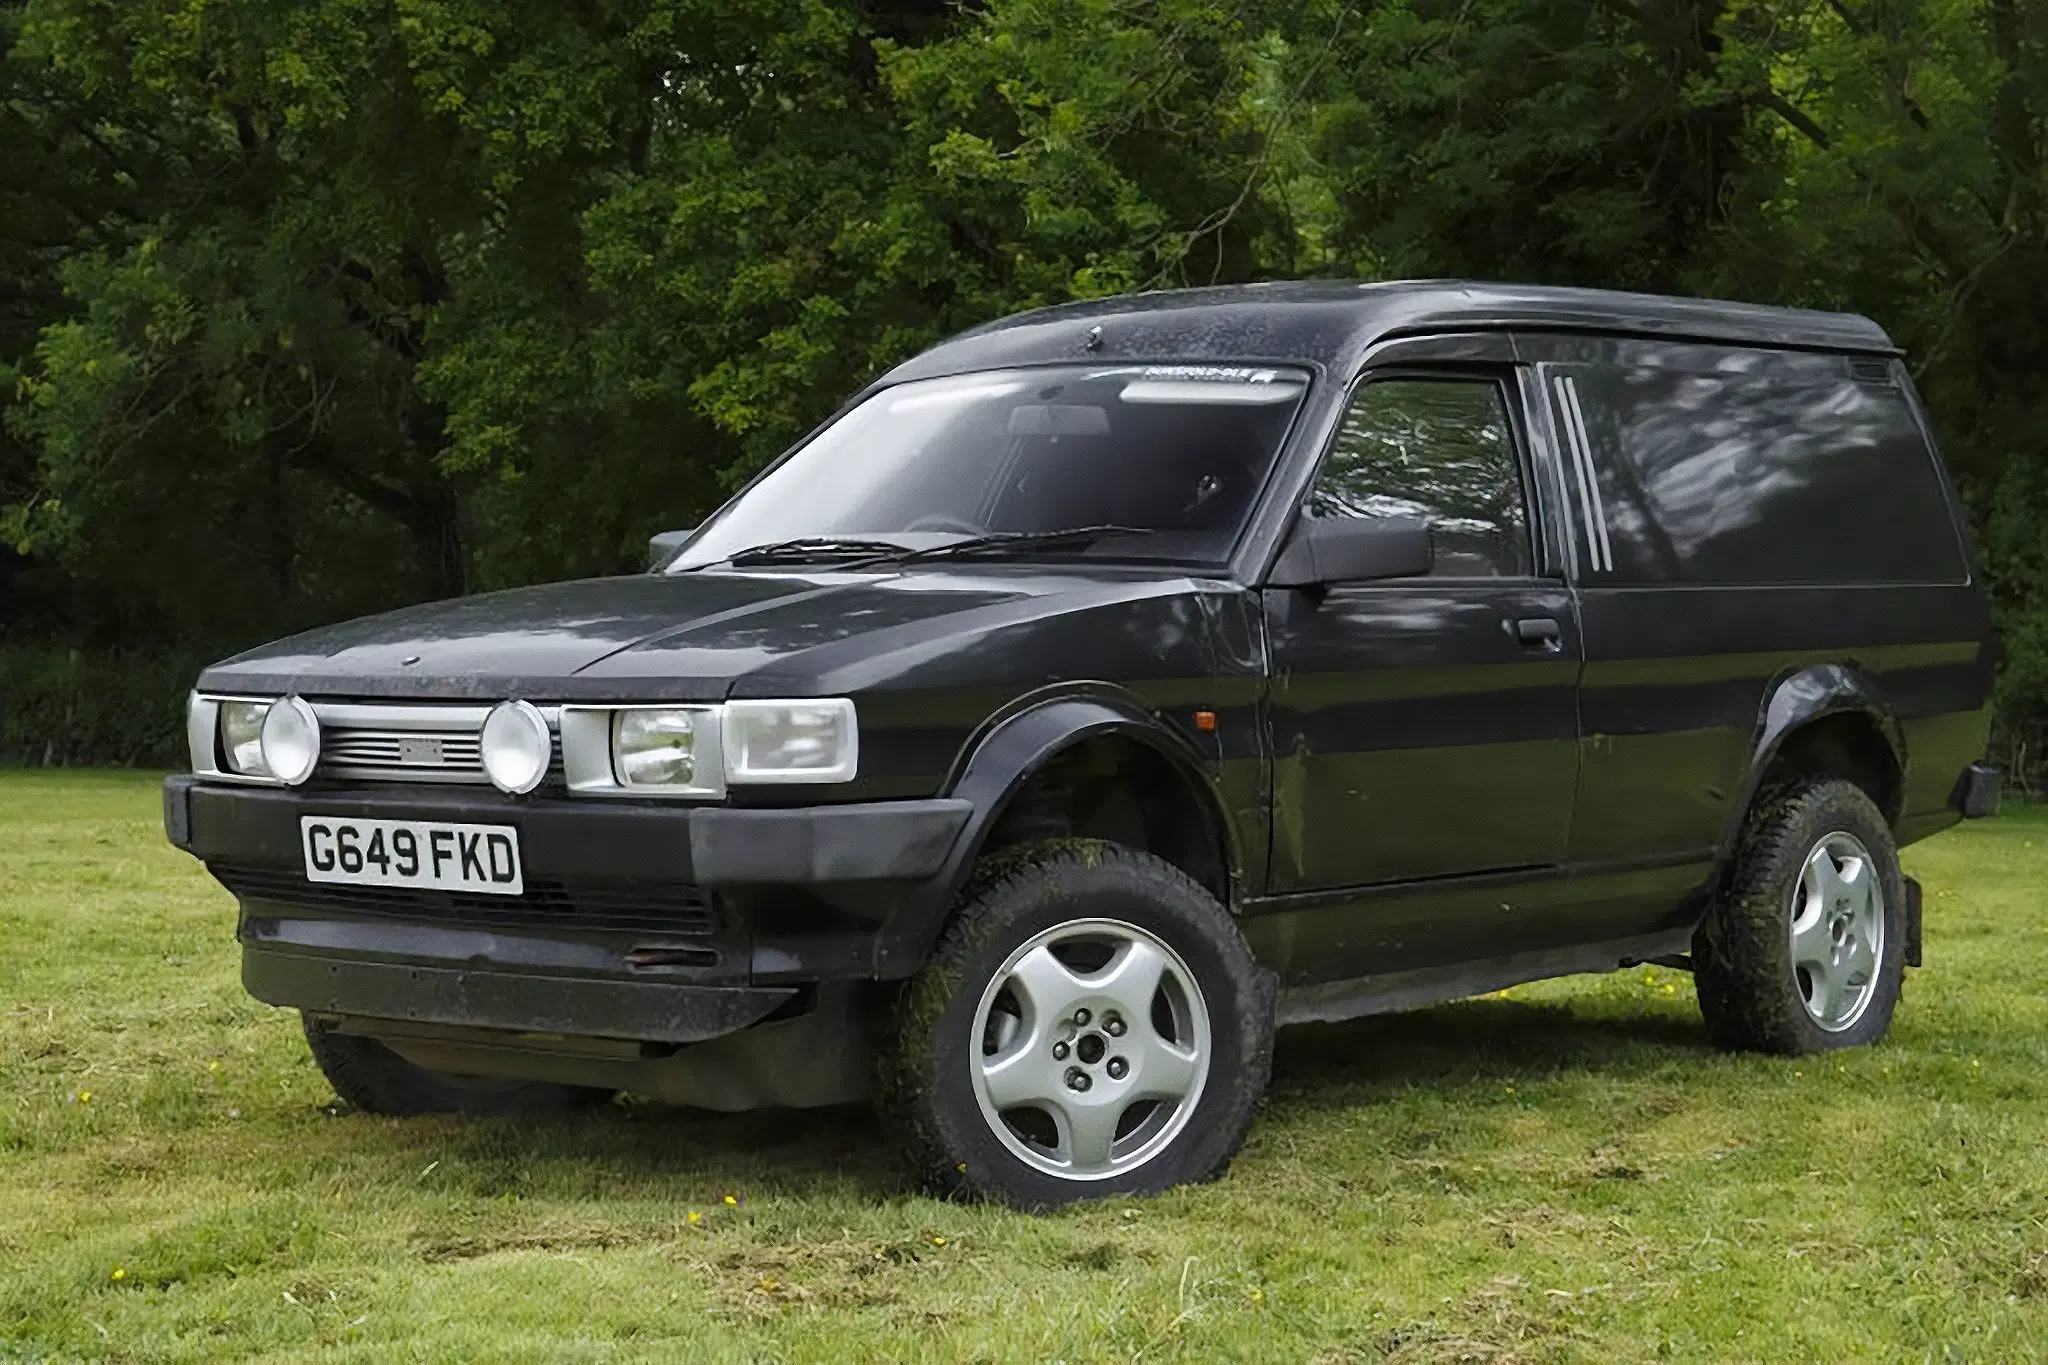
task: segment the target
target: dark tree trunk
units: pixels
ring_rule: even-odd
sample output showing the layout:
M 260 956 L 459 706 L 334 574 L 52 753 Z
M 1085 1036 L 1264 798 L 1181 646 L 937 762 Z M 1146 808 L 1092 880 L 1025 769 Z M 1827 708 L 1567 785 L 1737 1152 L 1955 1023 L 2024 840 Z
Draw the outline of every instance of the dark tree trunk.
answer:
M 436 599 L 461 595 L 466 589 L 466 560 L 460 530 L 458 497 L 453 487 L 445 484 L 414 490 L 410 510 L 404 519 L 411 536 L 424 586 L 429 596 Z

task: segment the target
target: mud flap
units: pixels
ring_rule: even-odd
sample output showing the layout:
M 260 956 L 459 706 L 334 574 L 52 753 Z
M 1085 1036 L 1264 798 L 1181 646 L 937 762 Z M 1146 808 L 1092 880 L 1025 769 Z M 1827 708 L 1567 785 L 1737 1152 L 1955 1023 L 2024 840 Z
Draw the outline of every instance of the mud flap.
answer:
M 1922 912 L 1923 896 L 1921 884 L 1915 879 L 1908 877 L 1904 879 L 1905 895 L 1904 918 L 1904 966 L 1917 968 L 1922 966 Z

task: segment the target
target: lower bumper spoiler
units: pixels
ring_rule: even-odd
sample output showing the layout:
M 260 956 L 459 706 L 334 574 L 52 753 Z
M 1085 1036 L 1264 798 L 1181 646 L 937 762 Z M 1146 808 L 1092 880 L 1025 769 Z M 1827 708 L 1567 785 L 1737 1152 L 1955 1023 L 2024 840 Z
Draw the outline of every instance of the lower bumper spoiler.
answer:
M 337 958 L 244 944 L 243 983 L 250 994 L 266 1003 L 324 1014 L 576 1036 L 674 1043 L 698 1042 L 742 1029 L 780 1008 L 797 994 L 796 988 L 723 987 L 581 978 Z

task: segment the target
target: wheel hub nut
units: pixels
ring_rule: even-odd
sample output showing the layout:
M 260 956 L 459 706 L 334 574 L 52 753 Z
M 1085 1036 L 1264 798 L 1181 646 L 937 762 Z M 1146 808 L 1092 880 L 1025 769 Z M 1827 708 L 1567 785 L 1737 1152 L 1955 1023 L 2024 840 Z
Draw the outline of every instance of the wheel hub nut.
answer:
M 1057 1041 L 1052 1046 L 1052 1054 L 1056 1060 L 1064 1060 L 1068 1057 L 1070 1050 L 1069 1044 L 1064 1041 Z
M 1103 1025 L 1104 1030 L 1110 1037 L 1122 1037 L 1126 1030 L 1126 1026 L 1120 1015 L 1113 1012 L 1106 1015 Z
M 1110 1058 L 1106 1070 L 1110 1078 L 1114 1080 L 1122 1080 L 1128 1073 L 1128 1064 L 1124 1058 L 1120 1056 Z
M 1065 1083 L 1072 1089 L 1078 1092 L 1084 1092 L 1088 1090 L 1092 1082 L 1088 1074 L 1078 1067 L 1070 1067 L 1065 1075 Z
M 1091 1011 L 1084 1007 L 1076 1010 L 1073 1016 L 1073 1022 L 1076 1027 L 1085 1027 L 1092 1018 Z

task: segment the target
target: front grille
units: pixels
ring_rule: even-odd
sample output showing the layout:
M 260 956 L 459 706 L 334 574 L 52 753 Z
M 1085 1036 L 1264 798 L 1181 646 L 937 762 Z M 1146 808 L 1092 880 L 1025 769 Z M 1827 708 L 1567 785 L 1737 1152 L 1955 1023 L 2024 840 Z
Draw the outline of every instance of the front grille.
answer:
M 315 710 L 321 722 L 322 745 L 315 776 L 323 780 L 482 785 L 490 782 L 481 760 L 480 735 L 489 707 L 450 703 L 375 703 L 315 702 Z M 558 788 L 564 785 L 560 739 L 556 733 L 545 786 Z M 552 730 L 556 723 L 553 710 L 543 710 Z
M 717 926 L 712 907 L 704 889 L 689 883 L 636 882 L 629 884 L 571 883 L 528 878 L 523 896 L 496 896 L 428 889 L 312 883 L 296 870 L 210 865 L 210 870 L 236 897 L 356 918 L 378 918 L 464 927 L 562 930 L 695 937 L 711 936 Z
M 483 783 L 489 781 L 482 766 L 479 736 L 476 732 L 339 729 L 323 734 L 320 769 L 326 775 L 460 783 Z

